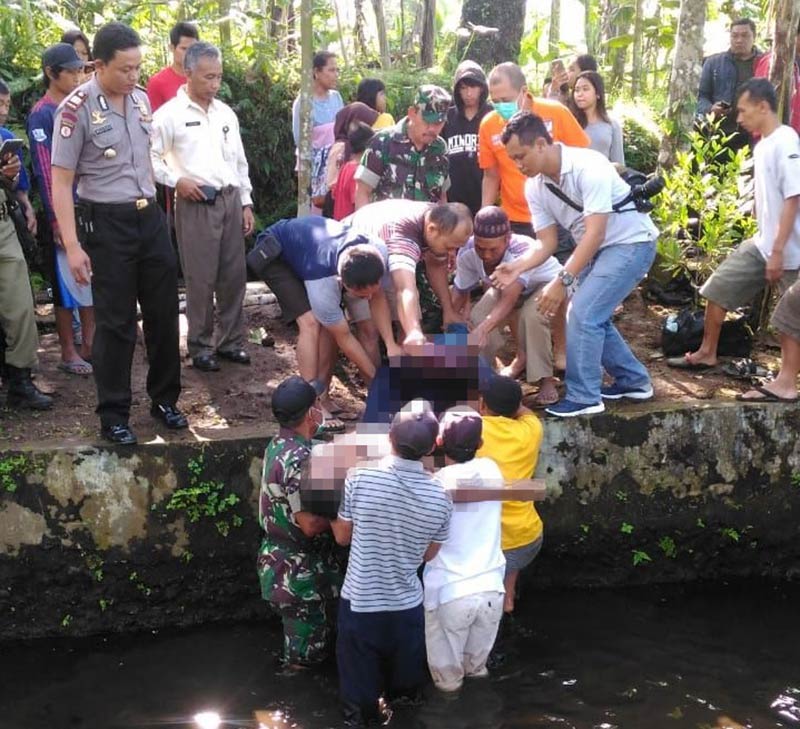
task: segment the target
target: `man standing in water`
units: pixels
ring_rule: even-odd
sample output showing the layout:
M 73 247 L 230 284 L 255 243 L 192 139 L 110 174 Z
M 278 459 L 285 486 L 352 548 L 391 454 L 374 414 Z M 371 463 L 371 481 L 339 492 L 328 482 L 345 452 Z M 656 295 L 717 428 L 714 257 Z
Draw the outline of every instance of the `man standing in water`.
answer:
M 281 618 L 284 632 L 283 661 L 288 668 L 300 668 L 318 663 L 326 657 L 329 646 L 330 630 L 335 613 L 335 603 L 343 576 L 335 557 L 329 519 L 303 510 L 300 492 L 301 471 L 310 454 L 311 440 L 324 420 L 315 389 L 299 376 L 293 376 L 280 383 L 272 395 L 272 411 L 280 426 L 279 434 L 270 441 L 265 453 L 259 501 L 259 521 L 264 531 L 257 562 L 257 569 L 263 597 Z

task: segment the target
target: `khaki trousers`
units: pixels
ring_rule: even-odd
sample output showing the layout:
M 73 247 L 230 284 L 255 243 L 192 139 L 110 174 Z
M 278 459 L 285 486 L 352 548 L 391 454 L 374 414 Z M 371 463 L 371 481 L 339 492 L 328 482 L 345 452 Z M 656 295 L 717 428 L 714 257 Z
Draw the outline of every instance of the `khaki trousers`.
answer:
M 242 348 L 245 338 L 243 312 L 242 308 L 246 285 L 246 270 L 241 198 L 237 188 L 227 187 L 218 195 L 214 204 L 198 203 L 177 198 L 175 209 L 175 221 L 178 246 L 186 289 L 186 312 L 188 323 L 187 345 L 190 357 L 208 355 L 216 351 L 230 351 Z M 214 298 L 215 294 L 218 324 L 215 342 L 214 321 Z
M 522 302 L 518 308 L 514 309 L 506 321 L 498 324 L 488 337 L 486 346 L 481 352 L 491 364 L 498 351 L 504 346 L 505 340 L 501 331 L 505 323 L 516 324 L 519 351 L 526 354 L 526 381 L 533 383 L 544 377 L 553 377 L 553 357 L 550 325 L 546 318 L 539 313 L 535 300 L 536 290 Z M 492 286 L 472 308 L 470 318 L 474 327 L 480 324 L 491 312 L 500 300 L 500 291 Z
M 20 369 L 33 368 L 37 363 L 38 337 L 34 312 L 34 306 L 27 265 L 12 221 L 8 216 L 0 220 L 0 324 L 5 332 L 6 344 L 5 360 L 7 364 Z

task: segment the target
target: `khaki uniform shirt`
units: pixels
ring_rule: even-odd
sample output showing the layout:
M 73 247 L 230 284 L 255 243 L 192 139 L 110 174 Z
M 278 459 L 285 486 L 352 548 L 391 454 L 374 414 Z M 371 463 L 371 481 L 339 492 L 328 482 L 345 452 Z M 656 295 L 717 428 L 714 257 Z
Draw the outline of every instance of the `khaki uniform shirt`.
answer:
M 93 76 L 61 103 L 55 115 L 52 154 L 52 165 L 75 171 L 78 182 L 77 189 L 80 198 L 99 203 L 131 202 L 137 199 L 156 195 L 150 153 L 152 116 L 145 92 L 138 88 L 124 99 L 124 114 L 114 110 L 97 81 Z

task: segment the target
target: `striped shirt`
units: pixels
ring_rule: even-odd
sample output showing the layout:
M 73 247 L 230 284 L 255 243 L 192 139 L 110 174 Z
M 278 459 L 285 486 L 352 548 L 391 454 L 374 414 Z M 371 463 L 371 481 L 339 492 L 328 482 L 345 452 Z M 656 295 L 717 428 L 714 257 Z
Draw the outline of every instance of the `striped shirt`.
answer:
M 397 199 L 388 199 L 365 205 L 343 220 L 343 224 L 351 226 L 359 232 L 379 237 L 385 242 L 388 250 L 389 271 L 406 270 L 414 273 L 423 253 L 429 248 L 425 239 L 425 213 L 434 207 L 434 203 Z
M 454 284 L 455 288 L 461 291 L 469 291 L 481 285 L 487 290 L 493 285 L 475 248 L 474 237 L 470 237 L 466 244 L 458 251 Z M 541 286 L 553 280 L 558 274 L 562 267 L 556 258 L 551 256 L 540 265 L 520 275 L 518 280 L 523 284 L 522 296 L 527 296 Z M 524 256 L 531 249 L 541 248 L 540 242 L 526 236 L 513 233 L 500 263 L 512 262 Z
M 353 612 L 374 612 L 406 610 L 420 605 L 423 600 L 423 591 L 417 572 L 427 548 L 431 542 L 444 543 L 448 538 L 452 503 L 438 480 L 424 469 L 422 462 L 387 456 L 377 466 L 352 469 L 345 482 L 344 495 L 338 518 L 353 522 L 353 532 L 348 566 L 341 597 L 350 601 Z
M 55 114 L 58 104 L 46 94 L 33 107 L 27 119 L 27 132 L 30 144 L 30 150 L 33 172 L 38 184 L 40 196 L 47 219 L 52 226 L 56 221 L 52 198 L 51 150 Z

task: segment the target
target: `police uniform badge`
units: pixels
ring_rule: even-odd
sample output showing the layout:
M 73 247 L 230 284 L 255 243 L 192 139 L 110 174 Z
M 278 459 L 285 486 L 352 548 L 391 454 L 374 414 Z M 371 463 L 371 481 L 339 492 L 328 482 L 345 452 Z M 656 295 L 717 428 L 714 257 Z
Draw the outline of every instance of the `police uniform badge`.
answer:
M 106 119 L 103 115 L 101 111 L 97 110 L 91 110 L 91 125 L 100 125 L 105 123 Z
M 60 125 L 59 128 L 59 135 L 64 139 L 71 137 L 77 121 L 77 117 L 75 113 L 66 110 L 62 112 Z
M 84 103 L 87 97 L 87 93 L 83 90 L 79 89 L 68 98 L 65 103 L 65 107 L 73 111 L 77 111 Z

